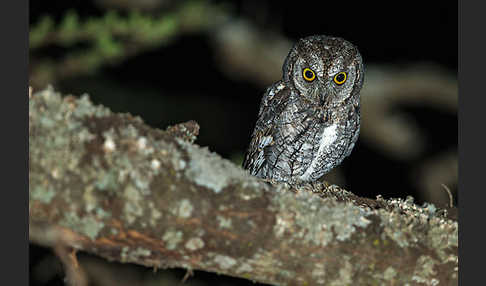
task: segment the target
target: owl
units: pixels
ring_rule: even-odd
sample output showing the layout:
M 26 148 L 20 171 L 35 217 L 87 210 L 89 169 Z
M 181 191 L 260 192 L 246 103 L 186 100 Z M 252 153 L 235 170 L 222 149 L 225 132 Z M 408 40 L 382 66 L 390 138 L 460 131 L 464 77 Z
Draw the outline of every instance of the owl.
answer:
M 362 57 L 355 46 L 342 38 L 318 35 L 301 39 L 293 45 L 283 65 L 283 78 L 268 88 L 262 99 L 255 128 L 252 134 L 251 141 L 242 166 L 255 176 L 273 181 L 293 183 L 315 181 L 341 163 L 351 152 L 359 136 L 360 124 L 360 91 L 363 84 L 364 72 Z

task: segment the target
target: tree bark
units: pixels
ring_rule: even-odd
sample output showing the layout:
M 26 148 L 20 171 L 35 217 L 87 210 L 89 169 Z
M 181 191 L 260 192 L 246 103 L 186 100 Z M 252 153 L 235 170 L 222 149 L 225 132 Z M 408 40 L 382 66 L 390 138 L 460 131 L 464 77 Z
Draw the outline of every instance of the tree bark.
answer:
M 70 96 L 64 97 L 48 88 L 31 96 L 29 100 L 29 237 L 32 242 L 51 247 L 64 246 L 91 253 L 110 260 L 133 263 L 157 268 L 178 267 L 203 270 L 278 285 L 419 285 L 456 285 L 458 278 L 458 223 L 450 217 L 451 211 L 439 210 L 429 203 L 419 207 L 410 199 L 362 199 L 334 185 L 319 183 L 297 186 L 269 183 L 248 175 L 246 171 L 204 148 L 193 144 L 200 127 L 193 121 L 171 127 L 164 131 L 151 128 L 143 123 L 141 119 L 127 114 L 115 114 L 102 106 L 94 106 L 87 96 L 77 98 Z

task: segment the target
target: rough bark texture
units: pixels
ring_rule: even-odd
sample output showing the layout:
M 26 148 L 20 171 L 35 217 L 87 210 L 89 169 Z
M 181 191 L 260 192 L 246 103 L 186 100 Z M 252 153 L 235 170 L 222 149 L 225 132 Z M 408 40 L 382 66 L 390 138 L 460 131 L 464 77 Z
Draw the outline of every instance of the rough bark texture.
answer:
M 204 148 L 193 144 L 199 129 L 196 122 L 180 124 L 163 131 L 150 128 L 139 119 L 128 114 L 115 114 L 101 106 L 94 106 L 87 97 L 63 97 L 49 89 L 33 95 L 29 101 L 29 234 L 32 242 L 53 247 L 64 245 L 117 261 L 134 263 L 157 268 L 180 267 L 209 271 L 279 285 L 407 285 L 456 285 L 458 277 L 458 223 L 443 210 L 438 210 L 432 205 L 416 206 L 411 199 L 375 200 L 360 198 L 336 186 L 320 183 L 295 187 L 265 182 L 250 176 L 239 167 Z

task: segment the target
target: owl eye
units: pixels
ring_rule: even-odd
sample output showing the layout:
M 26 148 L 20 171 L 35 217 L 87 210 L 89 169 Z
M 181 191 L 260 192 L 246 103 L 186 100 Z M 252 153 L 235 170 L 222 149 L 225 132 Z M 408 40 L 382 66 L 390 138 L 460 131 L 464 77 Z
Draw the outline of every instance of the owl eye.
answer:
M 333 81 L 334 79 L 334 81 L 337 85 L 341 85 L 346 81 L 347 77 L 347 76 L 346 72 L 339 72 L 339 73 L 335 75 Z
M 315 73 L 314 71 L 309 68 L 305 68 L 303 71 L 303 76 L 306 81 L 311 82 L 316 78 Z

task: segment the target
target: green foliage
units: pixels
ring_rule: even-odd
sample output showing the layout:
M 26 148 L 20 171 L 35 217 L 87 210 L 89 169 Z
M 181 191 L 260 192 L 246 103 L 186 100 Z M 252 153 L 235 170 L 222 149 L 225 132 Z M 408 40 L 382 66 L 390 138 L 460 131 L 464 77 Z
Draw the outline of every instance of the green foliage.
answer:
M 107 11 L 105 15 L 97 18 L 93 17 L 81 20 L 75 10 L 69 10 L 57 26 L 49 16 L 44 17 L 36 24 L 30 28 L 29 37 L 29 46 L 31 53 L 37 49 L 57 45 L 68 49 L 62 61 L 42 60 L 36 59 L 35 64 L 31 68 L 31 84 L 36 86 L 54 82 L 63 77 L 93 72 L 105 64 L 112 64 L 131 56 L 161 46 L 181 34 L 195 32 L 203 32 L 217 25 L 226 17 L 225 10 L 220 7 L 210 5 L 204 1 L 187 1 L 172 11 L 167 11 L 159 15 L 148 15 L 135 11 L 130 12 L 125 17 L 114 11 Z M 83 50 L 69 48 L 79 43 L 87 44 Z M 45 74 L 47 70 L 57 72 Z
M 72 45 L 76 40 L 76 35 L 77 31 L 81 28 L 80 25 L 79 21 L 78 16 L 74 10 L 69 10 L 66 14 L 59 28 L 59 35 L 60 43 L 66 46 Z
M 44 16 L 35 27 L 30 28 L 29 37 L 29 46 L 35 48 L 41 46 L 44 41 L 46 40 L 48 34 L 53 30 L 54 26 L 54 21 L 48 16 Z
M 107 12 L 103 18 L 90 18 L 81 23 L 76 12 L 71 10 L 66 14 L 58 27 L 55 27 L 52 20 L 48 17 L 44 17 L 38 24 L 31 29 L 29 36 L 31 50 L 52 44 L 56 44 L 68 47 L 78 42 L 92 42 L 101 47 L 108 47 L 112 48 L 115 42 L 120 42 L 122 41 L 115 38 L 123 38 L 125 43 L 152 44 L 172 36 L 177 32 L 178 24 L 177 18 L 171 15 L 165 15 L 158 18 L 143 15 L 137 12 L 131 12 L 128 17 L 122 17 L 115 11 Z

